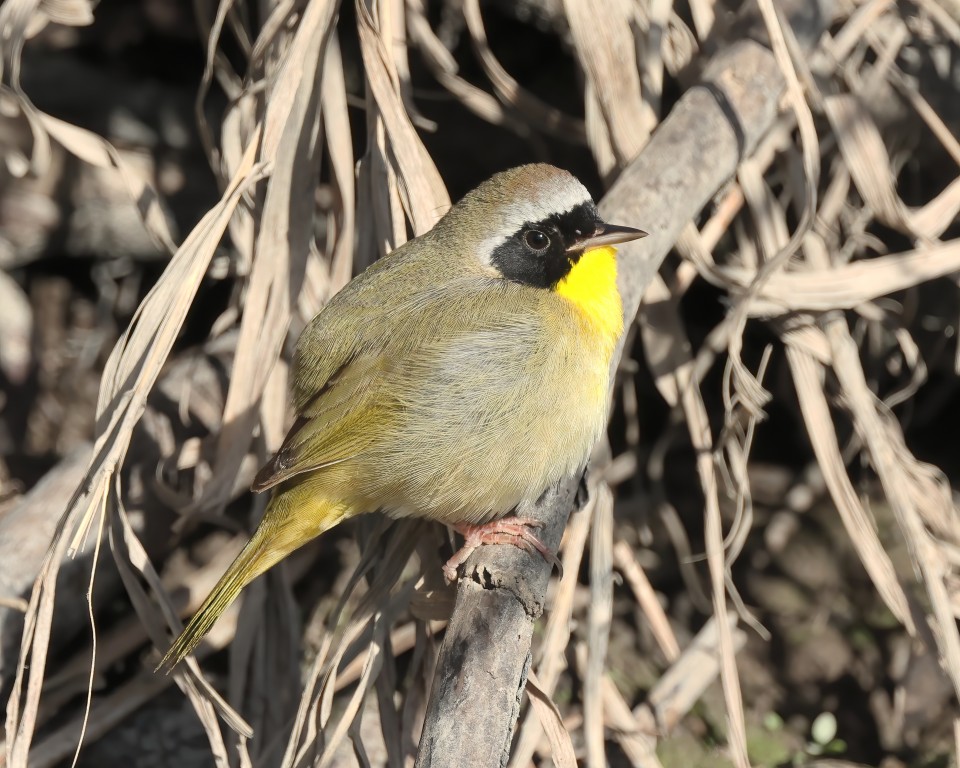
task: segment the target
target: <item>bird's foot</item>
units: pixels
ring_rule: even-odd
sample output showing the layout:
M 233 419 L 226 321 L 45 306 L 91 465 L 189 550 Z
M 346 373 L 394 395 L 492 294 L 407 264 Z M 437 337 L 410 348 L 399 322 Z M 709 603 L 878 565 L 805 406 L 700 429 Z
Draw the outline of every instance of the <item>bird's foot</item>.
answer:
M 543 522 L 536 520 L 513 516 L 499 519 L 482 525 L 460 524 L 454 526 L 455 530 L 465 537 L 465 544 L 443 565 L 443 572 L 448 582 L 456 582 L 458 569 L 479 546 L 493 544 L 512 544 L 530 553 L 537 552 L 552 566 L 557 568 L 562 576 L 562 566 L 555 553 L 543 544 L 531 529 L 543 528 Z

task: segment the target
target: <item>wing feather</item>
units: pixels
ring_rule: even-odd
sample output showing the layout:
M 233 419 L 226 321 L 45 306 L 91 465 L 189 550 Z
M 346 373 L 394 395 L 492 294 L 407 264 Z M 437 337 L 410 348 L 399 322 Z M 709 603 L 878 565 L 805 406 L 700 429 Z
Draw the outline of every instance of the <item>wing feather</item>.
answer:
M 369 428 L 383 419 L 386 402 L 377 393 L 387 361 L 383 356 L 374 357 L 364 356 L 350 361 L 333 376 L 307 405 L 295 421 L 275 456 L 257 473 L 252 486 L 253 491 L 263 491 L 297 475 L 346 461 L 360 454 L 373 438 L 376 430 Z
M 374 440 L 382 439 L 385 429 L 404 405 L 398 387 L 398 369 L 422 359 L 425 350 L 446 348 L 479 329 L 500 325 L 509 326 L 512 318 L 529 313 L 529 297 L 521 299 L 522 287 L 482 275 L 462 274 L 439 281 L 434 270 L 424 270 L 423 260 L 402 248 L 373 265 L 336 295 L 305 329 L 298 342 L 293 362 L 293 402 L 297 417 L 277 454 L 256 475 L 252 489 L 263 491 L 297 475 L 346 461 L 362 454 Z M 464 297 L 484 291 L 500 293 L 496 301 L 464 301 Z

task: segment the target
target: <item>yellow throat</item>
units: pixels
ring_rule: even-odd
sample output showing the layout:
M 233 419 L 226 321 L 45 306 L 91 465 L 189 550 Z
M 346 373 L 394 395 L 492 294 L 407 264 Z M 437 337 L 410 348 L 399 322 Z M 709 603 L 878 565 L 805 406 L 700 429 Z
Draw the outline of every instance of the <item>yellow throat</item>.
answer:
M 581 314 L 594 328 L 597 333 L 613 344 L 623 331 L 622 304 L 616 281 L 617 273 L 616 248 L 605 246 L 586 250 L 568 273 L 556 286 L 555 291 L 569 300 L 577 307 Z

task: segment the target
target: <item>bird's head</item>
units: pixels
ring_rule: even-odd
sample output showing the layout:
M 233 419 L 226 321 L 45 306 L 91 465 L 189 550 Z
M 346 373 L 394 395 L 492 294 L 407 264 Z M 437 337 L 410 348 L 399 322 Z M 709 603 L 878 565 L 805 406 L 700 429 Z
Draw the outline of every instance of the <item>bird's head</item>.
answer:
M 553 289 L 566 277 L 584 255 L 594 249 L 612 246 L 646 236 L 645 232 L 629 227 L 606 223 L 600 216 L 597 207 L 585 187 L 571 173 L 546 164 L 530 164 L 498 173 L 467 194 L 451 209 L 438 226 L 440 236 L 455 242 L 489 274 L 534 287 Z

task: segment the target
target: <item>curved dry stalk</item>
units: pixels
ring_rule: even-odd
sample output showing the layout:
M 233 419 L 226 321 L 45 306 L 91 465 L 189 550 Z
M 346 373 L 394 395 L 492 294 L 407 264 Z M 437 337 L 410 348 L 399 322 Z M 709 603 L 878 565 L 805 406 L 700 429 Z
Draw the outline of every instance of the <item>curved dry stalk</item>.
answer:
M 368 541 L 361 558 L 328 621 L 329 630 L 313 663 L 287 745 L 282 765 L 291 768 L 308 765 L 314 760 L 327 764 L 334 759 L 336 748 L 347 735 L 377 677 L 391 624 L 409 605 L 416 583 L 415 577 L 396 588 L 422 530 L 423 523 L 419 521 L 403 521 L 397 525 L 384 520 Z M 351 702 L 331 730 L 333 696 L 340 684 L 340 676 L 350 669 L 345 660 L 360 655 L 364 657 L 363 670 Z M 375 567 L 368 591 L 358 599 L 355 592 L 362 578 Z M 345 618 L 343 614 L 352 601 L 350 615 Z M 380 539 L 389 530 L 385 545 Z
M 615 543 L 613 550 L 614 565 L 621 573 L 629 585 L 638 604 L 649 622 L 651 632 L 668 662 L 674 662 L 680 655 L 680 647 L 668 619 L 646 574 L 637 561 L 631 548 L 622 540 Z
M 577 761 L 570 735 L 563 723 L 560 713 L 553 701 L 540 687 L 536 676 L 531 670 L 527 681 L 526 690 L 531 706 L 546 734 L 551 746 L 551 757 L 554 764 L 559 768 L 577 768 Z
M 313 233 L 313 190 L 320 160 L 320 95 L 325 46 L 331 34 L 336 8 L 334 0 L 309 3 L 280 67 L 263 118 L 262 141 L 258 151 L 261 161 L 272 163 L 271 174 L 263 199 L 253 261 L 227 397 L 212 476 L 197 507 L 219 509 L 228 501 L 239 466 L 247 451 L 259 414 L 258 405 L 281 350 L 301 286 Z
M 749 305 L 762 288 L 788 261 L 799 249 L 807 232 L 812 228 L 816 212 L 820 169 L 819 142 L 811 111 L 799 79 L 798 71 L 807 72 L 802 52 L 785 14 L 769 0 L 756 0 L 770 40 L 773 53 L 786 82 L 786 96 L 791 109 L 796 116 L 801 142 L 804 198 L 798 225 L 783 246 L 766 252 L 767 258 L 756 274 L 745 294 L 740 299 L 734 311 L 734 327 L 729 344 L 729 361 L 724 379 L 724 397 L 726 409 L 730 410 L 734 391 L 738 394 L 742 405 L 756 418 L 762 417 L 762 410 L 770 395 L 741 361 L 743 334 L 747 322 Z M 824 18 L 816 18 L 805 34 L 817 37 L 827 23 Z M 817 3 L 811 3 L 814 16 L 826 15 L 826 8 Z M 804 78 L 808 88 L 812 85 L 812 78 L 808 75 Z
M 385 160 L 394 168 L 405 211 L 411 222 L 415 235 L 422 234 L 431 228 L 450 205 L 449 195 L 436 167 L 419 138 L 405 110 L 396 80 L 386 38 L 388 30 L 381 27 L 372 14 L 373 0 L 357 0 L 356 4 L 361 47 L 371 102 L 375 107 L 389 145 L 389 157 Z M 402 238 L 395 246 L 402 244 Z
M 479 117 L 493 124 L 505 127 L 526 138 L 530 138 L 532 134 L 529 126 L 506 109 L 495 97 L 459 76 L 457 62 L 434 32 L 427 18 L 422 0 L 407 0 L 407 12 L 411 38 L 423 55 L 426 63 L 439 83 L 458 99 L 460 103 Z
M 854 419 L 854 424 L 863 441 L 909 547 L 914 564 L 919 570 L 930 600 L 931 614 L 939 630 L 936 639 L 946 670 L 951 678 L 956 695 L 960 696 L 960 638 L 947 584 L 950 558 L 927 526 L 953 535 L 947 544 L 957 545 L 960 541 L 956 510 L 948 488 L 942 487 L 940 478 L 929 484 L 917 481 L 922 477 L 916 460 L 905 444 L 899 426 L 883 411 L 867 384 L 860 362 L 857 348 L 843 319 L 835 316 L 828 321 L 826 331 L 832 354 L 834 370 Z M 948 520 L 947 526 L 936 526 L 937 518 Z
M 62 518 L 45 562 L 36 580 L 24 630 L 20 662 L 14 689 L 7 706 L 7 746 L 10 764 L 26 758 L 35 725 L 49 639 L 56 578 L 61 563 L 71 544 L 81 541 L 97 511 L 105 507 L 115 470 L 126 451 L 135 424 L 143 410 L 146 398 L 176 337 L 192 298 L 231 212 L 236 205 L 246 182 L 259 178 L 260 170 L 254 167 L 250 152 L 249 164 L 228 191 L 228 196 L 206 216 L 174 256 L 166 273 L 141 306 L 130 332 L 121 339 L 108 362 L 98 410 L 107 421 L 101 424 L 93 459 L 84 479 Z M 21 691 L 25 696 L 24 708 L 20 708 Z M 155 334 L 148 329 L 157 327 L 161 330 Z M 159 312 L 164 321 L 156 319 Z
M 602 176 L 606 177 L 616 168 L 623 167 L 642 149 L 657 122 L 656 115 L 644 101 L 632 23 L 634 14 L 633 5 L 625 0 L 564 0 L 564 8 L 579 61 L 585 72 L 589 95 L 596 99 L 596 104 L 587 104 L 588 114 L 597 114 L 598 120 L 588 120 L 587 134 Z
M 503 68 L 490 48 L 485 30 L 478 0 L 463 0 L 463 14 L 470 37 L 484 70 L 500 100 L 526 117 L 536 127 L 540 130 L 551 133 L 566 141 L 586 142 L 586 132 L 582 122 L 545 103 L 532 94 L 519 83 Z
M 583 697 L 584 733 L 587 765 L 596 768 L 603 768 L 606 764 L 604 740 L 604 716 L 602 698 L 602 681 L 604 674 L 613 610 L 613 564 L 612 559 L 613 521 L 613 496 L 606 483 L 600 483 L 594 491 L 597 495 L 591 529 L 590 546 L 590 603 L 587 616 L 587 654 L 583 677 Z
M 818 360 L 792 341 L 797 330 L 785 332 L 786 354 L 796 386 L 799 401 L 818 462 L 823 471 L 825 480 L 852 542 L 880 595 L 896 618 L 913 634 L 917 631 L 912 614 L 917 612 L 916 606 L 911 607 L 891 561 L 877 535 L 875 526 L 863 506 L 846 471 L 821 383 L 823 369 Z

